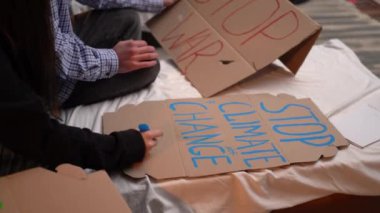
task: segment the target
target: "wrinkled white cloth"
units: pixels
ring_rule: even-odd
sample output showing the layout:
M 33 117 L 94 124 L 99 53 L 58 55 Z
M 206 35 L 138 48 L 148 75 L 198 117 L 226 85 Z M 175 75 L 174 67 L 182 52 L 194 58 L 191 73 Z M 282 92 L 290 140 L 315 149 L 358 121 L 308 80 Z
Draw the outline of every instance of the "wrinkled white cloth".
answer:
M 120 173 L 111 175 L 114 182 L 132 209 L 136 212 L 265 212 L 275 209 L 286 208 L 335 193 L 342 193 L 360 195 L 380 195 L 380 143 L 375 143 L 363 149 L 358 148 L 352 145 L 338 152 L 333 159 L 324 159 L 314 163 L 303 163 L 275 169 L 267 169 L 249 172 L 242 172 L 199 178 L 181 178 L 159 181 L 146 177 L 137 181 Z M 220 95 L 241 93 L 248 94 L 268 93 L 275 94 L 286 93 L 299 97 L 310 97 L 326 116 L 331 117 L 344 112 L 357 103 L 362 101 L 369 96 L 376 96 L 380 98 L 380 80 L 363 66 L 355 54 L 344 44 L 339 40 L 331 40 L 321 45 L 314 46 L 298 73 L 294 76 L 280 67 L 272 65 L 225 91 Z M 101 118 L 103 113 L 116 111 L 120 107 L 126 104 L 137 104 L 144 101 L 196 97 L 201 97 L 197 90 L 177 71 L 170 61 L 161 60 L 161 71 L 156 81 L 148 88 L 127 96 L 87 106 L 80 106 L 62 113 L 63 122 L 69 125 L 88 128 L 101 133 Z

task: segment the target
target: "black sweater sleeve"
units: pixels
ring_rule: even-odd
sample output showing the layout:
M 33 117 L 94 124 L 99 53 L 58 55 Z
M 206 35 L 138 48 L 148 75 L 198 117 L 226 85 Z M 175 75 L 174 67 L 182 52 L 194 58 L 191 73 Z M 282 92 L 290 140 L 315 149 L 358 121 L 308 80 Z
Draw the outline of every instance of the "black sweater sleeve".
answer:
M 103 135 L 92 132 L 88 129 L 82 129 L 61 124 L 54 119 L 50 118 L 49 114 L 46 112 L 41 100 L 26 83 L 19 78 L 14 69 L 11 62 L 11 57 L 0 45 L 0 69 L 1 73 L 0 82 L 0 143 L 13 151 L 26 157 L 48 165 L 54 167 L 62 163 L 71 163 L 85 168 L 102 169 L 112 170 L 118 168 L 125 168 L 134 163 L 142 160 L 145 153 L 145 145 L 141 134 L 136 130 L 130 130 L 113 133 L 109 135 Z

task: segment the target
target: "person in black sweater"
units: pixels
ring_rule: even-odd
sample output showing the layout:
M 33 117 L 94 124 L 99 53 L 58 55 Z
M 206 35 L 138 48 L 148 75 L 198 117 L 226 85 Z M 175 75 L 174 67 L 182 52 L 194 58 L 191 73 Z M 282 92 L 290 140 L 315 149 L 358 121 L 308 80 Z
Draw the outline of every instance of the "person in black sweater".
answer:
M 113 133 L 109 135 L 98 134 L 86 129 L 82 129 L 61 124 L 56 120 L 54 114 L 60 110 L 57 101 L 57 76 L 55 70 L 54 38 L 52 33 L 50 5 L 50 0 L 39 0 L 35 1 L 25 0 L 3 0 L 0 9 L 0 121 L 0 176 L 18 170 L 5 167 L 11 167 L 16 162 L 8 159 L 6 153 L 11 152 L 50 168 L 55 168 L 58 164 L 69 163 L 85 168 L 113 170 L 129 167 L 135 162 L 142 161 L 146 153 L 156 144 L 155 139 L 163 134 L 160 130 L 152 130 L 142 133 L 133 129 Z

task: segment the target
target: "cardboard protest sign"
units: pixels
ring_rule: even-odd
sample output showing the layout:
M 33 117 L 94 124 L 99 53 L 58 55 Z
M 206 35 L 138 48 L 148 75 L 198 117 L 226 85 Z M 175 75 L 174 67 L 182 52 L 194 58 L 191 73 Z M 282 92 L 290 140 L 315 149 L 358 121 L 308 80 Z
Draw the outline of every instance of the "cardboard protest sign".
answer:
M 103 127 L 104 133 L 132 128 L 136 128 L 141 123 L 148 123 L 152 128 L 163 130 L 164 136 L 158 140 L 158 144 L 146 158 L 143 163 L 126 172 L 133 177 L 141 177 L 147 174 L 158 179 L 181 177 L 195 177 L 236 171 L 275 167 L 300 162 L 310 162 L 315 161 L 322 157 L 331 157 L 335 155 L 338 147 L 347 145 L 346 141 L 314 104 L 310 99 L 297 99 L 286 95 L 274 96 L 266 94 L 260 95 L 243 95 L 229 96 L 207 99 L 185 99 L 145 102 L 137 106 L 127 105 L 112 113 L 106 113 L 103 117 Z
M 301 12 L 287 0 L 181 0 L 172 7 L 148 21 L 147 25 L 166 51 L 171 56 L 182 72 L 204 97 L 209 97 L 246 78 L 279 58 L 293 73 L 297 72 L 318 36 L 320 31 L 321 27 Z
M 83 170 L 78 167 L 72 165 L 64 164 L 57 168 L 57 173 L 41 168 L 36 168 L 27 170 L 6 176 L 0 178 L 0 201 L 2 205 L 0 209 L 0 213 L 64 213 L 81 212 L 102 213 L 106 212 L 121 213 L 127 213 L 132 212 L 105 171 L 98 171 L 87 175 Z

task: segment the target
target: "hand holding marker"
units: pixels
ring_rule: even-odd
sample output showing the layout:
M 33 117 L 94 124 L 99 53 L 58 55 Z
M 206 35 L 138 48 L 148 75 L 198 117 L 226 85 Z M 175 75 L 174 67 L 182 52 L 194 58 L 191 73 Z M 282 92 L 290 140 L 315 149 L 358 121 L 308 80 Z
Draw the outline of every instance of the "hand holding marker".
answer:
M 148 151 L 152 148 L 157 144 L 156 138 L 159 137 L 161 137 L 163 134 L 164 133 L 160 130 L 150 130 L 150 128 L 148 124 L 142 123 L 143 124 L 139 124 L 138 128 L 141 133 L 143 137 L 146 149 Z

